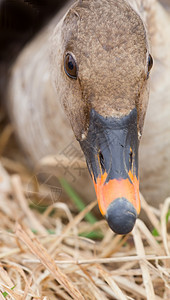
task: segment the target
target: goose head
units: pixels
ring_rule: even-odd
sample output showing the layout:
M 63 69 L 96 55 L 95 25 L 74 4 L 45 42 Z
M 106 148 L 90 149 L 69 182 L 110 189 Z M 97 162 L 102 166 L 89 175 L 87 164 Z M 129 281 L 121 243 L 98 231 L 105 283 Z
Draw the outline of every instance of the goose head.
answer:
M 143 126 L 148 100 L 148 78 L 152 63 L 152 59 L 149 53 L 147 36 L 144 24 L 139 16 L 125 0 L 79 0 L 73 5 L 65 16 L 56 27 L 52 40 L 52 75 L 56 88 L 57 94 L 67 114 L 76 138 L 79 142 L 85 156 L 88 168 L 94 184 L 100 211 L 107 221 L 111 229 L 118 234 L 126 234 L 132 230 L 140 210 L 138 166 L 138 148 Z

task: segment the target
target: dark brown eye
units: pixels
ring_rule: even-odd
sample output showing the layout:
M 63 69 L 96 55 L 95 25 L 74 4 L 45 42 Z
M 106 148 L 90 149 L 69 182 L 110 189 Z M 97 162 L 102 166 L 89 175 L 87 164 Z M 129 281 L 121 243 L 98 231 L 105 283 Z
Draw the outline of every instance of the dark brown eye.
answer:
M 64 69 L 66 73 L 69 77 L 73 79 L 77 79 L 77 65 L 75 60 L 71 54 L 67 54 L 64 61 Z
M 149 53 L 148 62 L 148 71 L 147 77 L 148 79 L 149 75 L 151 69 L 153 65 L 153 59 L 151 55 Z

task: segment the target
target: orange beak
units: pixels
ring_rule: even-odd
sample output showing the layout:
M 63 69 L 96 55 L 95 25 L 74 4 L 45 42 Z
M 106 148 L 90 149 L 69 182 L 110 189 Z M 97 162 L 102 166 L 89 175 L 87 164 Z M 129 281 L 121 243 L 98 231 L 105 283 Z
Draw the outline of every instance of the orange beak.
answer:
M 138 175 L 138 147 L 137 112 L 135 108 L 129 115 L 119 118 L 104 118 L 95 111 L 93 109 L 91 113 L 90 125 L 87 137 L 83 142 L 79 142 L 85 154 L 88 167 L 93 180 L 94 185 L 98 201 L 99 208 L 103 216 L 105 216 L 110 228 L 115 232 L 119 234 L 127 234 L 133 229 L 137 216 L 140 212 L 139 184 Z
M 93 181 L 98 201 L 99 208 L 102 215 L 105 216 L 106 214 L 107 209 L 111 203 L 115 199 L 119 198 L 123 198 L 128 199 L 129 202 L 133 205 L 136 210 L 137 214 L 139 214 L 141 208 L 140 204 L 139 189 L 139 181 L 135 175 L 134 177 L 131 171 L 129 171 L 128 176 L 129 174 L 129 178 L 123 179 L 112 179 L 105 183 L 108 175 L 106 172 L 99 177 L 97 179 L 97 183 L 93 178 Z

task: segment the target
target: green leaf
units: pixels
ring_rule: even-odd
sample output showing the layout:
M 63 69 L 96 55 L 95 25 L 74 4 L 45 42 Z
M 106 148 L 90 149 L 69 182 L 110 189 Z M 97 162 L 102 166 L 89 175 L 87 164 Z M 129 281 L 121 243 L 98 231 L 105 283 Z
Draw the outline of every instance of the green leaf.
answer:
M 48 231 L 48 233 L 52 235 L 56 233 L 54 230 L 50 229 L 46 230 Z
M 46 211 L 47 207 L 48 206 L 45 207 L 41 206 L 31 203 L 30 205 L 29 203 L 29 207 L 33 210 L 34 210 L 38 211 L 41 215 L 42 214 Z
M 61 185 L 67 194 L 75 205 L 79 211 L 83 211 L 86 206 L 82 200 L 73 189 L 69 184 L 64 178 L 60 178 L 59 180 Z M 93 224 L 97 222 L 98 221 L 96 217 L 90 212 L 86 214 L 85 219 L 91 224 Z
M 152 231 L 152 235 L 155 237 L 158 237 L 159 235 L 159 234 L 156 228 L 155 227 Z
M 156 237 L 160 236 L 159 235 L 158 231 L 157 231 L 155 227 L 152 231 L 152 235 Z M 170 217 L 170 210 L 168 210 L 168 212 L 166 216 L 166 222 L 167 224 Z
M 166 216 L 166 222 L 167 224 L 170 217 L 170 210 L 168 210 L 168 212 Z
M 7 292 L 3 292 L 2 294 L 4 297 L 5 299 L 9 294 Z M 12 290 L 17 286 L 15 285 L 10 289 Z
M 7 292 L 3 292 L 2 294 L 5 298 L 9 295 L 8 294 Z
M 79 235 L 79 236 L 91 239 L 95 239 L 99 240 L 103 239 L 104 236 L 102 232 L 100 231 L 93 231 L 89 232 L 84 232 L 80 234 Z

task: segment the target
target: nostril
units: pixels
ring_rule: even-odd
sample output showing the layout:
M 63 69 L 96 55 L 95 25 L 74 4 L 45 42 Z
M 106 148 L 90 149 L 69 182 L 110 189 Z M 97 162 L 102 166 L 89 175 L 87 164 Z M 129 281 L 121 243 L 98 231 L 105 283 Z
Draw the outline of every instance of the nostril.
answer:
M 105 172 L 105 164 L 103 155 L 101 151 L 99 151 L 99 159 L 102 170 L 102 172 Z
M 133 158 L 133 152 L 131 151 L 129 155 L 129 162 L 130 170 L 132 168 Z
M 127 199 L 122 197 L 123 198 L 118 198 L 113 201 L 112 201 L 107 210 L 106 214 L 106 218 L 109 226 L 115 233 L 120 234 L 127 234 L 132 231 L 133 228 L 135 224 L 137 216 L 137 213 L 134 207 Z

